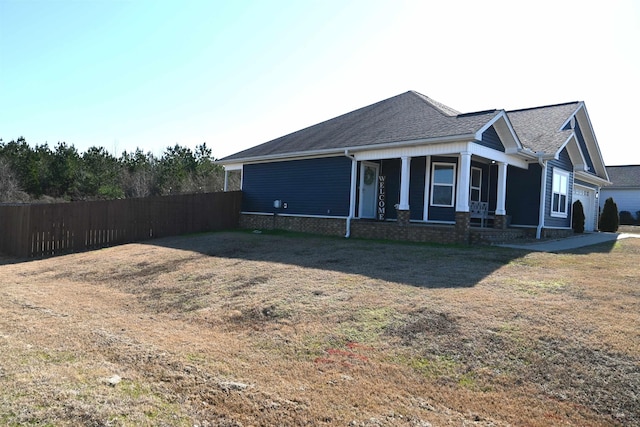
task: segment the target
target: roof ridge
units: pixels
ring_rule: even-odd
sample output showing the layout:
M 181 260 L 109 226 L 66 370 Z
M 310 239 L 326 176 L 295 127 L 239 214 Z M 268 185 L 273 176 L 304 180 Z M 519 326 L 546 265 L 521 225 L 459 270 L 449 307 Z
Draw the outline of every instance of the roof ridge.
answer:
M 505 110 L 495 109 L 487 109 L 489 110 L 484 110 L 471 112 L 465 113 L 460 113 L 456 116 L 459 117 L 468 117 L 472 116 L 481 115 L 498 112 L 500 111 L 504 111 Z
M 527 111 L 538 109 L 549 108 L 555 107 L 564 106 L 572 104 L 578 104 L 582 102 L 583 101 L 570 101 L 572 102 L 568 102 L 553 104 L 540 106 L 524 108 L 520 109 L 508 110 L 505 111 L 508 113 Z
M 434 108 L 439 112 L 444 115 L 448 117 L 454 117 L 461 114 L 460 112 L 436 100 L 418 92 L 414 90 L 410 90 L 407 92 L 417 96 L 422 100 Z

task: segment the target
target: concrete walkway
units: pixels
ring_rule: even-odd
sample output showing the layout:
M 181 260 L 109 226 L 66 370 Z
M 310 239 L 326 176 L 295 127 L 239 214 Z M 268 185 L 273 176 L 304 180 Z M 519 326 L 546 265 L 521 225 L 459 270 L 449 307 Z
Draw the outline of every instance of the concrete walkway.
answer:
M 597 232 L 591 232 L 560 239 L 518 244 L 501 244 L 497 246 L 535 251 L 550 252 L 555 252 L 573 249 L 607 242 L 611 242 L 625 238 L 640 238 L 640 234 L 619 233 Z

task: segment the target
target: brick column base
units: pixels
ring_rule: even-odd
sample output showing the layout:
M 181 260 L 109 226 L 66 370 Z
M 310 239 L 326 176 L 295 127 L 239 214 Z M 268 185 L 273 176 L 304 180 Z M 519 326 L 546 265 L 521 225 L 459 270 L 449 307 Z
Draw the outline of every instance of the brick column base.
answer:
M 456 222 L 455 225 L 455 239 L 457 243 L 469 244 L 470 236 L 470 212 L 456 212 L 455 215 Z
M 408 226 L 410 222 L 410 210 L 397 210 L 397 224 L 400 226 Z
M 495 215 L 493 226 L 496 229 L 506 229 L 507 227 L 507 216 L 505 215 Z

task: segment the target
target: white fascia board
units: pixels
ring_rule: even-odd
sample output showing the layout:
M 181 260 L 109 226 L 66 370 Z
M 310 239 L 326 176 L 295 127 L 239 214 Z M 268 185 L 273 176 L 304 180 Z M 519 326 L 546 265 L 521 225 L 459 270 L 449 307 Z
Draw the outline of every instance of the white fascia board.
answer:
M 499 151 L 479 144 L 474 142 L 474 143 L 469 144 L 469 150 L 474 155 L 498 162 L 503 163 L 523 169 L 528 169 L 529 164 L 526 160 L 519 156 Z
M 592 174 L 588 172 L 582 171 L 574 171 L 574 179 L 576 179 L 588 183 L 600 186 L 602 187 L 611 185 L 611 182 L 598 176 Z
M 473 141 L 468 140 L 448 143 L 423 145 L 424 146 L 405 147 L 391 148 L 365 151 L 353 153 L 357 161 L 363 161 L 389 159 L 407 157 L 459 155 L 462 152 L 469 152 L 474 155 L 524 169 L 528 169 L 529 163 L 520 157 L 511 155 L 479 144 Z
M 584 102 L 581 102 L 581 109 L 574 114 L 576 114 L 576 118 L 582 126 L 583 117 L 589 131 L 590 138 L 586 138 L 584 126 L 581 127 L 589 152 L 597 174 L 609 181 L 609 177 L 607 172 L 599 145 L 590 119 Z M 597 156 L 597 161 L 594 159 L 593 152 L 595 152 Z
M 579 111 L 584 107 L 584 103 L 583 101 L 579 101 L 575 111 L 571 114 L 569 116 L 562 124 L 558 130 L 559 131 L 560 131 L 565 128 L 565 127 L 578 112 Z
M 574 166 L 574 171 L 588 171 L 587 163 L 583 153 L 579 146 L 576 136 L 573 131 L 570 136 L 556 153 L 554 157 L 558 160 L 559 155 L 563 148 L 567 147 L 566 148 L 572 163 Z
M 523 147 L 511 123 L 505 110 L 500 110 L 500 113 L 493 118 L 489 121 L 481 128 L 476 132 L 475 139 L 479 141 L 482 139 L 482 134 L 488 129 L 502 119 L 504 125 L 508 131 L 515 144 L 515 147 L 505 147 L 505 150 L 515 151 L 516 152 Z M 502 141 L 504 134 L 501 135 L 500 129 L 496 126 L 496 130 Z
M 460 152 L 468 150 L 469 140 L 446 143 L 432 144 L 417 146 L 409 146 L 393 148 L 377 149 L 373 149 L 362 151 L 352 153 L 358 161 L 389 159 L 405 157 L 434 156 L 432 155 L 458 155 Z
M 243 164 L 241 163 L 230 163 L 226 164 L 223 164 L 224 169 L 227 171 L 233 171 L 242 170 Z
M 262 163 L 277 160 L 295 160 L 303 158 L 332 157 L 344 153 L 344 149 L 328 149 L 324 150 L 318 150 L 299 152 L 294 152 L 281 154 L 261 156 L 249 157 L 236 159 L 232 159 L 227 161 L 223 160 L 219 160 L 214 162 L 223 165 L 232 164 Z

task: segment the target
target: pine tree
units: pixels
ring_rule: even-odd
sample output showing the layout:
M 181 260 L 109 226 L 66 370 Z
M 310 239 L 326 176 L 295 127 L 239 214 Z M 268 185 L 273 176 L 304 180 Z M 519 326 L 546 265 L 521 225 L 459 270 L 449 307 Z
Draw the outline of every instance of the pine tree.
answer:
M 617 232 L 619 225 L 619 218 L 618 209 L 616 204 L 613 199 L 614 198 L 609 197 L 605 202 L 600 218 L 599 227 L 600 231 L 609 232 Z
M 585 228 L 585 218 L 583 206 L 580 200 L 578 200 L 573 203 L 573 208 L 572 227 L 575 233 L 583 233 Z

